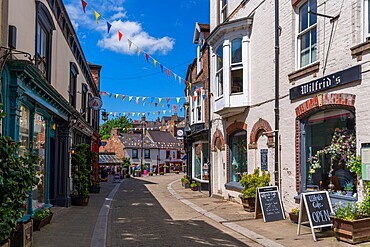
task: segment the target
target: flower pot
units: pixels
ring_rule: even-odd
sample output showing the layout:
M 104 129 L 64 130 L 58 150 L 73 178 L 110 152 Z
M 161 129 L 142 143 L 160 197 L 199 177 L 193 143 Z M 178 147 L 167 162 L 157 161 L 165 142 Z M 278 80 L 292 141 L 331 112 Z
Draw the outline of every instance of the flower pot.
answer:
M 102 187 L 98 186 L 91 186 L 90 189 L 90 193 L 100 193 L 100 188 Z
M 198 191 L 198 186 L 192 186 L 194 187 L 190 187 L 192 191 Z
M 32 240 L 33 234 L 32 236 L 33 229 L 32 220 L 28 220 L 30 221 L 22 222 L 18 222 L 16 228 L 16 229 L 12 237 L 9 245 L 7 246 L 16 247 L 20 246 L 24 247 L 28 247 L 32 246 Z
M 241 197 L 242 204 L 245 211 L 250 212 L 255 212 L 255 198 L 247 198 Z
M 292 223 L 296 223 L 297 224 L 298 223 L 299 215 L 295 213 L 289 212 L 289 216 Z
M 339 219 L 335 217 L 332 218 L 333 224 L 333 228 L 335 235 L 335 237 L 339 240 L 347 242 L 353 244 L 355 244 L 363 242 L 370 241 L 370 218 L 365 218 L 351 221 L 347 220 Z
M 185 183 L 185 188 L 190 188 L 190 184 L 189 183 Z
M 51 219 L 52 219 L 53 213 L 50 214 L 44 218 L 40 220 L 41 219 L 33 219 L 33 231 L 39 231 L 41 228 L 50 223 Z
M 72 195 L 74 196 L 71 196 L 71 204 L 77 206 L 87 206 L 89 201 L 89 196 L 76 195 Z
M 353 196 L 353 191 L 346 191 L 346 196 L 351 197 Z

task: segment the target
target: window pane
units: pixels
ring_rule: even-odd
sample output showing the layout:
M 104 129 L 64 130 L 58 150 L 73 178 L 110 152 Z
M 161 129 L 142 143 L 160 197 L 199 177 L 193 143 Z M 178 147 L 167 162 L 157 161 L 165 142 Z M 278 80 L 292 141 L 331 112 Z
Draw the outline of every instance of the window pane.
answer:
M 35 153 L 39 156 L 39 160 L 36 166 L 37 175 L 39 179 L 39 183 L 33 187 L 32 192 L 33 205 L 31 206 L 34 208 L 40 204 L 44 203 L 44 199 L 45 177 L 45 160 L 46 140 L 45 136 L 46 134 L 45 130 L 46 122 L 43 116 L 39 115 L 40 114 L 35 114 L 34 121 L 34 142 L 33 146 Z
M 300 51 L 300 59 L 301 57 L 300 63 L 301 67 L 305 66 L 305 65 L 309 64 L 310 54 L 310 32 L 306 33 L 300 37 L 301 50 Z
M 309 7 L 311 12 L 317 13 L 317 1 L 315 0 L 310 0 L 309 3 Z M 317 22 L 317 15 L 313 14 L 310 14 L 309 18 L 310 20 L 310 26 L 316 24 Z
M 300 32 L 308 28 L 308 3 L 305 3 L 299 10 L 299 30 Z
M 313 62 L 316 61 L 317 51 L 317 41 L 316 28 L 315 28 L 311 30 L 311 61 L 309 62 Z
M 194 158 L 195 156 L 194 169 L 194 177 L 200 179 L 201 179 L 201 172 L 202 154 L 202 144 L 200 143 L 195 145 L 195 153 Z
M 216 59 L 217 59 L 216 63 L 217 63 L 216 67 L 217 65 L 217 70 L 221 70 L 219 69 L 223 68 L 223 49 L 222 44 L 217 50 Z
M 222 70 L 218 73 L 217 74 L 217 88 L 218 96 L 224 95 L 223 94 L 223 72 Z
M 231 83 L 231 93 L 234 93 L 243 92 L 243 70 L 241 69 L 237 69 L 239 70 L 232 70 L 231 73 L 232 82 Z
M 19 122 L 20 122 L 19 139 L 20 144 L 19 151 L 19 155 L 22 156 L 23 156 L 25 152 L 29 145 L 29 131 L 30 117 L 29 110 L 25 107 L 22 104 L 21 109 L 21 114 Z
M 368 31 L 369 34 L 370 32 L 370 4 L 368 0 L 367 2 L 367 6 L 368 4 L 367 9 L 367 13 L 368 17 L 367 15 L 367 20 L 364 21 L 367 21 Z
M 240 131 L 230 136 L 230 162 L 231 166 L 230 173 L 230 181 L 232 181 L 239 182 L 241 177 L 244 172 L 247 172 L 247 133 L 244 131 Z
M 242 39 L 234 39 L 232 42 L 231 46 L 232 48 L 232 63 L 238 63 L 242 62 Z

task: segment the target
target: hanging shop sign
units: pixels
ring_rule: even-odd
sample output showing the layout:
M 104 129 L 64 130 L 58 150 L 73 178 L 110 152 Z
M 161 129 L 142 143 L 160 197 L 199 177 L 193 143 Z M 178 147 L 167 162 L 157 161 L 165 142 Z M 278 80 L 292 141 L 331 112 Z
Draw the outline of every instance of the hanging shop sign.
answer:
M 102 106 L 102 100 L 98 97 L 94 97 L 90 99 L 88 103 L 89 107 L 94 110 L 100 110 Z
M 300 233 L 300 227 L 302 223 L 308 219 L 313 237 L 314 241 L 316 241 L 315 230 L 316 228 L 331 227 L 332 225 L 332 221 L 330 217 L 333 213 L 331 202 L 329 197 L 329 193 L 326 191 L 318 191 L 316 192 L 302 193 L 300 203 L 300 210 L 299 214 L 297 235 L 301 234 Z
M 308 95 L 314 94 L 323 91 L 339 86 L 353 82 L 361 79 L 361 67 L 362 66 L 358 65 L 332 74 L 331 74 L 298 86 L 294 87 L 290 89 L 290 100 L 291 100 Z

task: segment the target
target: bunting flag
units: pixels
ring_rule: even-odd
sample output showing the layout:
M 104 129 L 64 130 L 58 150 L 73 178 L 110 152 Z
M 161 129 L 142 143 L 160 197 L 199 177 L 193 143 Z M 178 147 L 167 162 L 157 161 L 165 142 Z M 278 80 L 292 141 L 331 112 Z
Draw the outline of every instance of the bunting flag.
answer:
M 125 97 L 125 95 L 122 95 L 121 99 L 122 97 L 122 101 L 124 101 Z
M 203 94 L 202 97 L 203 101 L 206 97 L 206 94 Z
M 163 98 L 158 98 L 158 103 L 161 103 L 162 99 Z
M 99 20 L 100 14 L 98 12 L 94 11 L 96 22 L 97 24 L 98 22 L 98 18 Z
M 153 62 L 154 67 L 156 68 L 157 61 L 154 59 Z
M 107 31 L 108 35 L 112 26 L 107 20 Z
M 141 97 L 136 97 L 136 104 L 138 104 L 139 98 Z
M 195 94 L 193 97 L 194 103 L 196 101 L 197 97 Z
M 166 110 L 163 110 L 163 114 L 167 113 L 166 112 Z
M 145 52 L 145 56 L 147 63 L 149 62 L 148 59 L 149 59 L 149 55 L 146 53 Z
M 86 13 L 86 9 L 87 3 L 83 0 L 81 0 L 82 6 L 84 13 Z
M 158 115 L 160 115 L 160 111 L 158 111 Z
M 176 113 L 177 111 L 177 109 L 176 105 L 173 105 L 173 108 Z
M 170 77 L 170 75 L 171 71 L 168 69 L 166 69 L 168 77 Z
M 118 40 L 121 41 L 121 40 L 123 36 L 123 35 L 119 30 L 118 33 Z
M 144 102 L 146 98 L 147 97 L 143 97 L 142 100 L 142 102 Z
M 166 103 L 167 103 L 171 100 L 170 99 L 168 96 L 166 99 Z
M 132 41 L 128 39 L 129 50 L 130 50 L 132 45 Z
M 158 103 L 155 103 L 155 107 L 159 106 L 158 105 Z
M 176 97 L 177 104 L 178 102 L 179 104 L 180 98 L 181 97 Z
M 187 105 L 184 106 L 186 111 L 187 111 L 189 106 Z
M 163 68 L 164 70 L 164 68 L 162 64 L 160 66 L 162 74 L 164 72 Z
M 177 79 L 177 74 L 173 73 L 175 80 Z
M 170 104 L 167 104 L 167 107 L 170 108 Z
M 139 46 L 137 49 L 137 55 L 140 56 L 140 51 L 141 53 Z
M 116 100 L 119 96 L 119 94 L 115 94 L 115 95 Z
M 161 104 L 161 107 L 164 108 L 164 104 Z
M 134 96 L 129 96 L 129 102 L 131 102 L 131 101 L 133 97 Z

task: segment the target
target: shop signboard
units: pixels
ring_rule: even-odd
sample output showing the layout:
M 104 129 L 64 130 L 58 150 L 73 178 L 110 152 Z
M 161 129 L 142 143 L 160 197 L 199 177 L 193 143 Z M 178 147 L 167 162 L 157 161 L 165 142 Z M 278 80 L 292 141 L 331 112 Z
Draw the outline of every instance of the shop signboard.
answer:
M 279 192 L 277 186 L 270 186 L 268 187 L 261 187 L 257 188 L 256 195 L 256 218 L 258 218 L 258 216 L 262 211 L 262 217 L 263 215 L 264 222 L 269 222 L 273 221 L 284 220 L 285 216 Z
M 365 181 L 370 181 L 370 143 L 362 143 L 361 145 L 361 149 L 362 171 L 362 179 Z
M 314 241 L 316 241 L 316 238 L 314 229 L 319 228 L 328 227 L 332 227 L 332 221 L 330 217 L 333 213 L 331 202 L 329 197 L 329 193 L 326 191 L 316 191 L 314 192 L 302 193 L 301 195 L 300 206 L 297 235 L 301 234 L 300 233 L 300 227 L 302 223 L 306 223 L 302 219 L 308 219 L 313 237 Z
M 361 65 L 356 65 L 356 66 L 328 75 L 322 77 L 301 85 L 294 87 L 290 89 L 290 100 L 293 100 L 297 98 L 302 97 L 313 94 L 323 91 L 352 82 L 357 81 L 361 79 Z

